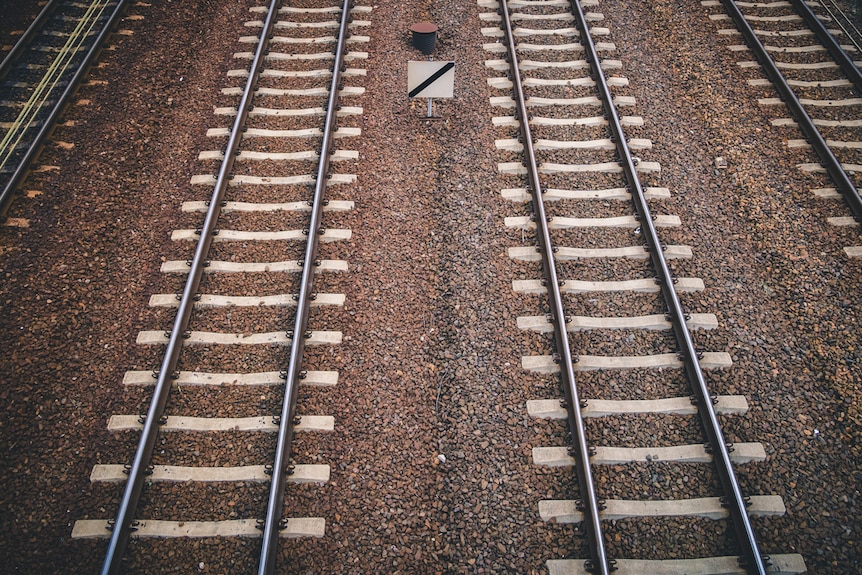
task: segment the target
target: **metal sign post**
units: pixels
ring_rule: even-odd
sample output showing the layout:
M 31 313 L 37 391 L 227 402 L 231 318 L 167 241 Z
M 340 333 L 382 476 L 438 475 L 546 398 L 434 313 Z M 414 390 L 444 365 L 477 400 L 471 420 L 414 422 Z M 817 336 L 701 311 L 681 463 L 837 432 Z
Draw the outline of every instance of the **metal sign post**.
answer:
M 446 62 L 430 61 L 408 61 L 408 98 L 428 97 L 427 118 L 433 118 L 433 98 L 454 98 L 455 61 Z

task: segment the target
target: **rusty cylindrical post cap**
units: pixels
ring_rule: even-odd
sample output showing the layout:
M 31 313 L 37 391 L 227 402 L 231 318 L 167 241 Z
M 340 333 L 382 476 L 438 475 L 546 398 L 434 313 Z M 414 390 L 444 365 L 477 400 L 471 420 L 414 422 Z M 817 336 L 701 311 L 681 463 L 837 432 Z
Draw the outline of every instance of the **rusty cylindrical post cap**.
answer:
M 412 41 L 414 48 L 420 50 L 423 54 L 428 55 L 432 53 L 434 49 L 436 41 L 436 34 L 438 30 L 437 26 L 430 22 L 419 22 L 409 26 L 412 33 Z
M 423 21 L 414 24 L 410 26 L 409 31 L 422 34 L 433 33 L 438 31 L 438 27 L 431 22 Z

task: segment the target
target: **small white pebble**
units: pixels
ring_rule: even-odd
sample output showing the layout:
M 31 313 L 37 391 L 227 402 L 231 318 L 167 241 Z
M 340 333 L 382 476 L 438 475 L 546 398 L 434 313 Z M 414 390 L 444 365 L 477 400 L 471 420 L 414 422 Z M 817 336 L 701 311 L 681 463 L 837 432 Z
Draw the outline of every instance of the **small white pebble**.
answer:
M 199 562 L 198 566 L 199 570 L 203 571 L 205 567 L 205 563 L 203 562 Z
M 437 458 L 441 463 L 445 463 L 446 462 L 446 458 L 444 454 L 438 454 Z

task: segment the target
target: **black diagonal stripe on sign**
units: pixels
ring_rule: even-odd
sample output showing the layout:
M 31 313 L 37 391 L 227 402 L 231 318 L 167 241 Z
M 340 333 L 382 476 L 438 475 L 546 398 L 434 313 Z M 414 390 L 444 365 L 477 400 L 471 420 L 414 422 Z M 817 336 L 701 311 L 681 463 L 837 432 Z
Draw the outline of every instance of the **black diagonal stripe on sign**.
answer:
M 408 96 L 411 98 L 420 93 L 433 83 L 444 74 L 455 66 L 455 62 L 448 62 L 427 79 L 418 86 L 409 92 Z

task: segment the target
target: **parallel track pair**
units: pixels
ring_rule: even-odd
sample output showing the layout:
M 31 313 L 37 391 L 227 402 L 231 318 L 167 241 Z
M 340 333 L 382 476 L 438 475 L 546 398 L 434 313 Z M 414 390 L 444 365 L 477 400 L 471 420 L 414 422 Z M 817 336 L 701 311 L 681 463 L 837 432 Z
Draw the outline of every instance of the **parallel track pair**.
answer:
M 0 216 L 5 216 L 15 193 L 80 83 L 126 9 L 127 0 L 94 0 L 84 5 L 66 0 L 50 0 L 0 64 L 0 99 L 3 107 L 0 131 Z
M 640 160 L 633 155 L 614 101 L 586 15 L 580 3 L 572 2 L 571 7 L 586 62 L 589 66 L 617 157 L 626 182 L 626 191 L 630 193 L 640 232 L 664 301 L 665 311 L 678 346 L 678 353 L 705 433 L 707 452 L 711 455 L 723 492 L 722 505 L 727 508 L 736 533 L 740 564 L 747 573 L 765 574 L 770 561 L 760 550 L 749 516 L 749 499 L 743 495 L 731 459 L 732 446 L 725 438 L 714 407 L 714 399 L 705 380 L 699 359 L 702 355 L 696 348 L 687 323 L 690 316 L 684 310 L 674 286 L 676 282 L 666 260 L 657 231 L 637 169 Z M 589 544 L 590 558 L 584 565 L 584 571 L 606 575 L 616 570 L 619 564 L 608 556 L 602 526 L 602 512 L 605 507 L 594 484 L 590 460 L 596 451 L 587 437 L 582 411 L 588 404 L 579 392 L 574 368 L 579 358 L 573 353 L 567 330 L 569 319 L 560 288 L 563 284 L 554 255 L 557 250 L 549 224 L 554 219 L 547 214 L 543 197 L 548 187 L 540 178 L 541 168 L 534 149 L 535 140 L 531 130 L 532 117 L 523 85 L 512 13 L 506 0 L 501 0 L 499 12 L 502 18 L 503 42 L 506 48 L 514 94 L 515 116 L 521 135 L 528 183 L 527 189 L 531 196 L 536 235 L 550 310 L 547 320 L 553 324 L 555 361 L 559 365 L 569 432 L 572 442 L 569 452 L 573 457 L 581 498 L 578 504 Z M 561 29 L 555 32 L 517 29 L 524 36 L 570 34 Z M 718 564 L 706 560 L 703 564 L 691 563 L 690 569 L 716 569 Z M 552 2 L 544 3 L 512 2 L 521 6 L 560 6 L 566 3 Z M 522 16 L 525 20 L 546 18 L 564 20 L 562 13 L 543 16 Z M 850 205 L 859 200 L 851 184 L 846 196 Z M 550 561 L 551 572 L 569 573 L 561 565 Z M 798 564 L 802 560 L 795 556 L 788 560 L 781 558 L 782 565 Z M 535 51 L 543 49 L 531 44 L 523 48 Z M 556 63 L 561 67 L 572 65 L 572 61 Z M 549 81 L 547 85 L 559 85 L 560 81 Z M 632 564 L 623 570 L 636 569 Z M 542 85 L 539 79 L 533 85 Z
M 729 455 L 698 360 L 698 353 L 686 326 L 686 315 L 673 288 L 674 280 L 668 266 L 637 173 L 636 162 L 627 143 L 595 45 L 588 32 L 587 20 L 579 3 L 572 6 L 604 110 L 613 135 L 618 158 L 627 179 L 642 234 L 661 289 L 685 367 L 725 492 L 746 565 L 750 572 L 765 573 L 766 563 L 760 552 L 746 512 L 746 504 L 735 478 Z M 159 425 L 177 365 L 182 338 L 186 333 L 228 182 L 261 70 L 266 41 L 270 36 L 277 2 L 272 2 L 243 93 L 201 233 L 163 363 L 160 369 L 154 399 L 150 408 L 111 541 L 104 573 L 116 572 L 133 525 L 134 510 L 142 490 Z M 574 433 L 578 479 L 585 502 L 586 523 L 592 550 L 591 569 L 603 574 L 613 571 L 613 564 L 604 549 L 601 521 L 601 504 L 593 486 L 589 462 L 591 450 L 585 436 L 580 400 L 572 366 L 576 363 L 566 332 L 566 317 L 547 216 L 542 199 L 543 191 L 532 138 L 517 59 L 517 48 L 506 2 L 502 0 L 507 43 L 512 65 L 518 111 L 528 163 L 529 188 L 532 193 L 545 280 L 548 285 L 557 351 L 559 355 L 570 430 Z M 271 488 L 264 531 L 260 573 L 272 572 L 284 491 L 284 474 L 290 454 L 296 399 L 295 384 L 300 376 L 304 337 L 292 337 L 290 358 L 285 367 L 286 385 Z M 320 221 L 337 101 L 337 89 L 329 95 L 308 236 L 316 239 Z M 809 119 L 813 133 L 803 127 L 857 218 L 862 214 L 859 194 Z M 317 241 L 309 241 L 305 252 L 298 306 L 292 334 L 305 334 L 315 266 L 307 264 L 317 259 Z M 331 86 L 339 86 L 347 18 L 341 19 Z M 797 98 L 779 88 L 792 110 L 799 104 Z M 761 64 L 768 69 L 771 59 L 766 55 Z M 736 4 L 727 1 L 728 11 L 732 13 Z M 800 105 L 800 126 L 806 116 Z M 747 38 L 746 24 L 738 24 Z M 346 1 L 342 13 L 349 11 Z
M 270 51 L 280 12 L 281 0 L 273 0 L 268 6 L 236 112 L 210 199 L 206 203 L 206 212 L 192 260 L 188 261 L 188 276 L 181 293 L 177 295 L 178 307 L 160 366 L 153 374 L 157 379 L 147 414 L 142 418 L 143 428 L 132 464 L 127 468 L 128 477 L 116 518 L 109 523 L 110 539 L 102 571 L 106 575 L 122 572 L 124 557 L 129 540 L 137 529 L 137 516 L 140 499 L 152 469 L 151 463 L 161 427 L 168 419 L 163 416 L 177 376 L 184 339 L 189 337 L 193 312 L 199 305 L 202 278 L 212 259 L 211 248 L 219 233 L 218 227 L 227 189 L 235 177 L 235 162 L 241 157 L 240 148 L 247 136 L 247 121 L 255 108 L 254 99 L 267 91 L 260 88 L 261 77 L 265 75 L 266 61 L 274 56 Z M 327 201 L 325 197 L 330 175 L 330 161 L 333 155 L 340 95 L 351 19 L 351 1 L 345 0 L 339 9 L 310 9 L 305 12 L 328 14 L 333 11 L 338 22 L 334 42 L 331 72 L 327 81 L 328 88 L 316 170 L 312 175 L 313 193 L 307 202 L 310 207 L 306 232 L 307 238 L 303 255 L 297 262 L 301 274 L 292 328 L 283 327 L 289 341 L 290 351 L 281 371 L 284 387 L 280 414 L 272 417 L 278 425 L 276 449 L 271 461 L 271 480 L 264 519 L 259 522 L 262 538 L 258 571 L 261 575 L 275 572 L 279 534 L 284 529 L 283 514 L 285 487 L 289 473 L 294 433 L 299 419 L 296 414 L 298 387 L 306 374 L 303 368 L 303 357 L 308 336 L 308 322 L 314 294 L 315 273 L 319 266 L 318 250 L 324 230 L 321 221 Z M 296 158 L 295 154 L 274 154 L 270 157 Z M 301 115 L 316 112 L 312 110 L 299 111 Z M 88 522 L 81 522 L 82 534 Z M 315 94 L 320 90 L 300 91 Z M 310 46 L 316 42 L 299 41 Z
M 828 174 L 857 220 L 862 222 L 862 199 L 857 188 L 830 147 L 770 54 L 735 2 L 731 0 L 721 0 L 724 6 L 760 65 L 786 105 L 809 143 L 818 155 Z M 821 20 L 803 0 L 791 0 L 794 9 L 801 17 L 853 85 L 858 95 L 862 95 L 862 73 Z

